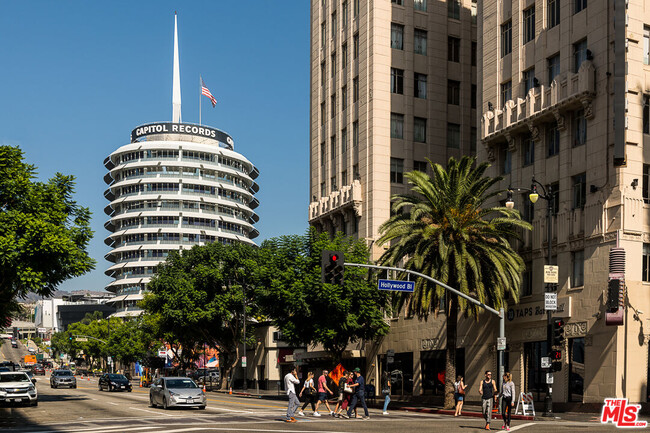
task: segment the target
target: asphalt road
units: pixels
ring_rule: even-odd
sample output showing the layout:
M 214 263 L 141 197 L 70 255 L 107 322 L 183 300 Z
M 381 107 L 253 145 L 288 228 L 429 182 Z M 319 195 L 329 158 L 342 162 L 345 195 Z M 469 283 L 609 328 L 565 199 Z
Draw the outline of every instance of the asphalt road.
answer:
M 253 399 L 208 392 L 208 407 L 203 411 L 188 408 L 166 410 L 149 407 L 148 388 L 136 388 L 131 392 L 98 392 L 96 379 L 78 379 L 78 389 L 50 389 L 48 377 L 38 376 L 39 405 L 35 407 L 13 406 L 0 406 L 0 431 L 25 433 L 66 432 L 84 433 L 151 432 L 327 432 L 424 432 L 441 431 L 460 432 L 485 431 L 483 421 L 477 418 L 455 418 L 444 415 L 412 413 L 395 411 L 384 417 L 379 410 L 370 409 L 371 420 L 351 419 L 335 419 L 325 415 L 319 418 L 311 416 L 299 417 L 296 424 L 283 423 L 286 406 L 284 401 Z M 532 422 L 528 421 L 513 421 L 511 431 L 532 432 L 588 432 L 615 431 L 616 427 L 590 422 L 551 421 Z M 6 343 L 0 350 L 0 360 L 21 352 L 26 349 L 13 349 Z M 492 428 L 501 429 L 501 422 L 493 421 Z

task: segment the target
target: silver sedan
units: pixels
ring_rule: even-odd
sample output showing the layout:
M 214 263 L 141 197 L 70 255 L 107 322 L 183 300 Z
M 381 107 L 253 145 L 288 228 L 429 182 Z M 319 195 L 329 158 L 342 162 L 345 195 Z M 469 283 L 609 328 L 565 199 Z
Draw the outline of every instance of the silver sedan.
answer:
M 151 407 L 156 407 L 160 405 L 165 409 L 172 407 L 197 407 L 200 409 L 205 409 L 207 402 L 206 396 L 202 389 L 191 379 L 186 377 L 163 377 L 155 380 L 150 387 L 149 397 Z

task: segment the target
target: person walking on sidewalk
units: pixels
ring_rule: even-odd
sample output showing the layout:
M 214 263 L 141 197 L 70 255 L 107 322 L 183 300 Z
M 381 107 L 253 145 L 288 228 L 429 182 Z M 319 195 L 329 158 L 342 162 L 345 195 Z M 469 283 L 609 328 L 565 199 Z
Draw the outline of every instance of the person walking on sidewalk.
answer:
M 300 416 L 304 416 L 304 409 L 311 403 L 313 413 L 317 412 L 316 411 L 315 404 L 316 389 L 314 386 L 314 382 L 313 378 L 314 376 L 313 372 L 308 372 L 307 378 L 304 383 L 303 387 L 299 395 L 299 398 L 302 397 L 303 393 L 305 394 L 304 403 L 299 413 Z
M 337 404 L 334 411 L 334 417 L 339 417 L 340 413 L 343 409 L 343 403 L 345 399 L 345 384 L 347 383 L 348 375 L 348 371 L 343 371 L 341 378 L 339 379 Z
M 463 377 L 459 375 L 456 382 L 454 383 L 455 393 L 456 406 L 455 417 L 461 416 L 466 387 L 467 387 L 464 383 Z
M 390 402 L 391 387 L 390 376 L 385 370 L 382 374 L 382 393 L 385 397 L 383 409 L 383 415 L 388 415 L 387 409 Z
M 355 383 L 351 385 L 355 389 L 355 393 L 353 394 L 352 401 L 348 409 L 347 414 L 349 418 L 352 412 L 356 407 L 358 401 L 360 401 L 362 406 L 364 410 L 364 415 L 363 419 L 369 419 L 369 414 L 365 400 L 365 381 L 358 367 L 354 369 L 355 377 L 356 375 Z
M 479 392 L 482 397 L 482 411 L 486 421 L 485 429 L 490 431 L 490 421 L 492 414 L 493 401 L 496 400 L 496 396 L 497 388 L 495 382 L 492 378 L 492 373 L 488 369 L 485 373 L 485 379 L 480 382 L 479 387 Z
M 291 372 L 284 376 L 284 383 L 288 398 L 288 406 L 286 416 L 286 422 L 290 422 L 295 423 L 296 421 L 294 414 L 300 403 L 296 395 L 295 386 L 297 384 L 300 382 L 297 376 L 297 369 L 294 365 Z
M 331 416 L 335 414 L 331 409 L 327 400 L 328 394 L 333 394 L 331 390 L 327 386 L 327 378 L 328 370 L 323 370 L 322 374 L 318 380 L 318 401 L 316 405 L 316 411 L 314 412 L 314 416 L 321 416 L 318 410 L 322 402 L 324 403 Z
M 515 386 L 514 382 L 512 380 L 512 376 L 510 372 L 506 372 L 503 377 L 503 382 L 501 391 L 499 395 L 502 399 L 502 407 L 503 427 L 506 431 L 510 431 L 511 413 L 512 407 L 514 407 Z

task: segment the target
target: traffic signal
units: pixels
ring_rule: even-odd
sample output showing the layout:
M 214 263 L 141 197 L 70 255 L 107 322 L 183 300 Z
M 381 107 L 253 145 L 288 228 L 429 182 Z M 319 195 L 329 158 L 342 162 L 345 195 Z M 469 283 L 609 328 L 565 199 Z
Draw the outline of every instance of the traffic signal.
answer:
M 552 362 L 557 361 L 561 361 L 562 357 L 561 351 L 559 350 L 551 350 L 549 354 L 549 358 L 550 357 Z
M 556 362 L 552 362 L 551 369 L 553 372 L 557 372 L 561 371 L 562 367 L 562 362 L 560 361 L 554 361 Z
M 73 339 L 73 337 L 71 336 L 69 336 L 69 341 L 72 341 Z
M 619 301 L 621 289 L 621 285 L 624 284 L 624 280 L 616 278 L 610 278 L 608 282 L 607 305 L 607 312 L 612 313 L 616 313 L 619 308 Z
M 321 269 L 321 279 L 323 283 L 340 285 L 343 284 L 344 276 L 344 254 L 339 251 L 333 251 L 325 250 L 322 252 Z
M 557 318 L 553 320 L 552 327 L 552 346 L 562 346 L 564 339 L 564 329 L 565 323 L 564 319 Z

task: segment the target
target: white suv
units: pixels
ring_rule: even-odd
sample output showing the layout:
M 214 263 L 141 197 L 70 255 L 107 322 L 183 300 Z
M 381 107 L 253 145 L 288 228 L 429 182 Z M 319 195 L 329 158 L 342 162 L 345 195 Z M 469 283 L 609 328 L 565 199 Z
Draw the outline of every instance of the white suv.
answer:
M 25 372 L 0 372 L 0 402 L 5 402 L 26 403 L 35 406 L 38 404 L 38 395 L 35 385 Z

